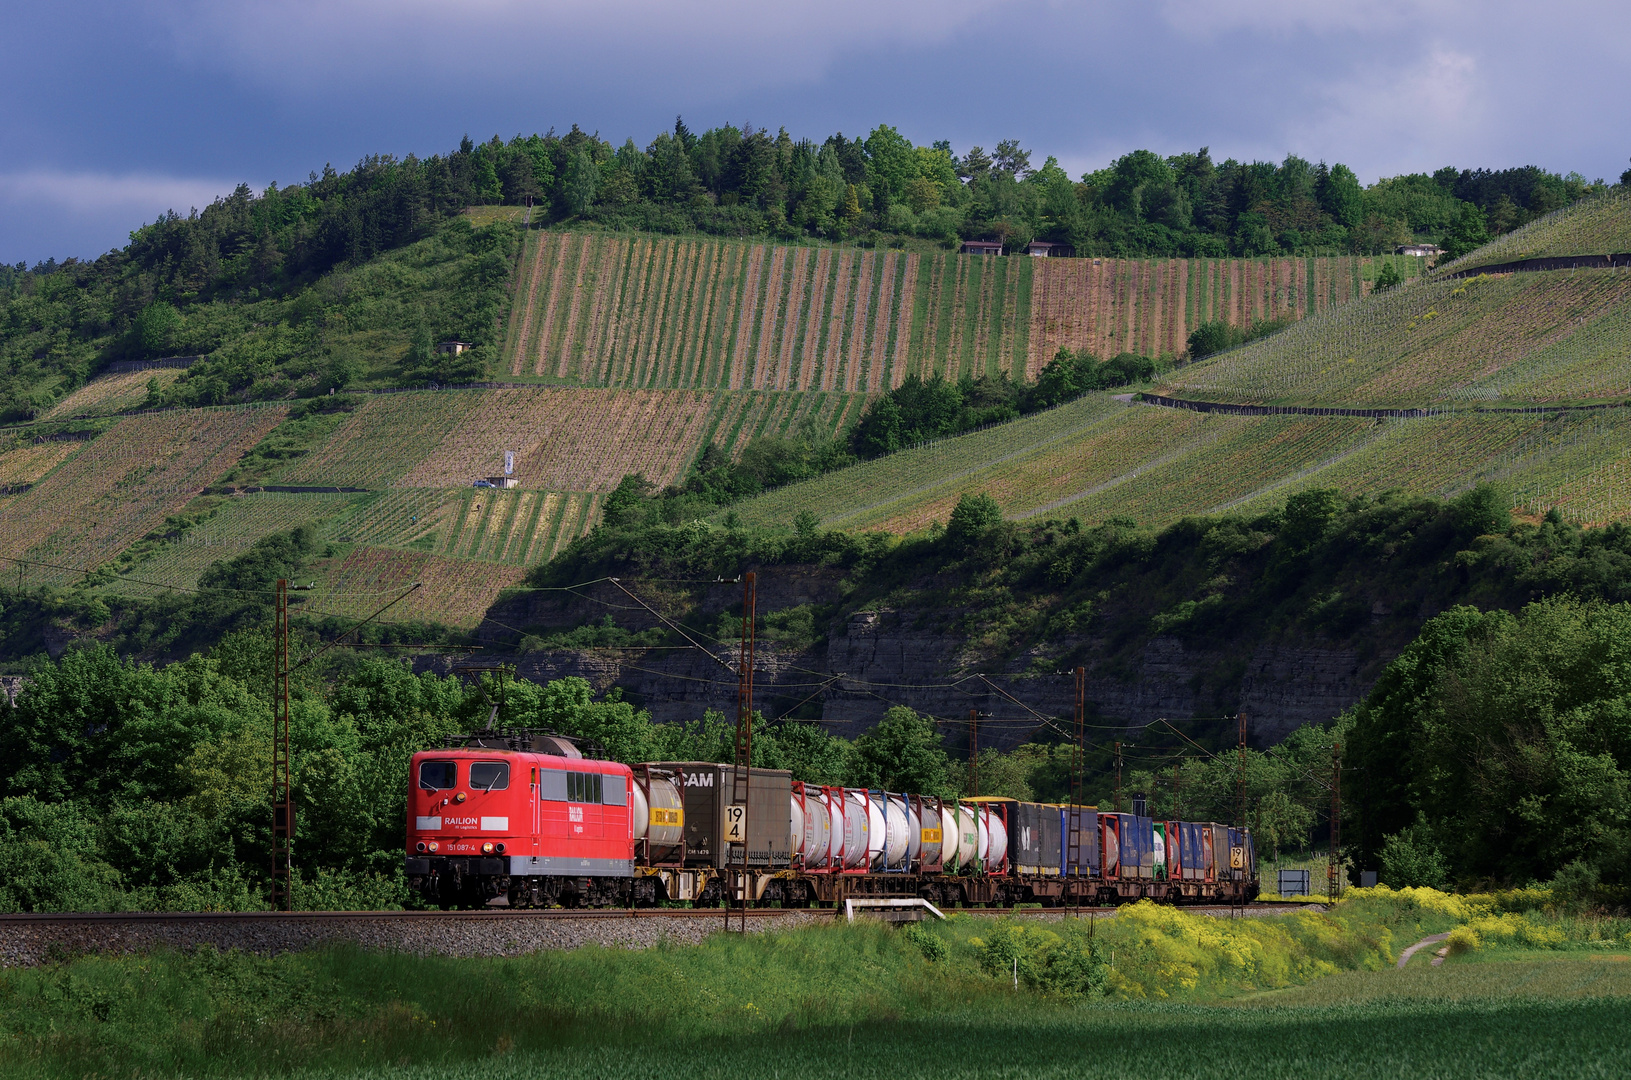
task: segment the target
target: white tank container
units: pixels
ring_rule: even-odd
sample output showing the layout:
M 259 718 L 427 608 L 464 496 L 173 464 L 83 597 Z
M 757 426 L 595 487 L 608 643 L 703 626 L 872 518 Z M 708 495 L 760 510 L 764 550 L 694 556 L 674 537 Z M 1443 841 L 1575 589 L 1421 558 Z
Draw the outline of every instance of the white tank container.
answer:
M 956 812 L 958 845 L 957 856 L 958 867 L 970 866 L 976 858 L 979 850 L 979 834 L 975 812 L 971 806 L 958 803 Z
M 883 850 L 883 862 L 886 867 L 900 867 L 906 858 L 911 832 L 907 815 L 903 803 L 897 798 L 888 798 L 883 809 L 885 820 L 885 840 Z
M 844 866 L 850 869 L 859 869 L 868 865 L 870 832 L 869 825 L 868 800 L 864 791 L 846 791 L 844 799 L 843 827 L 844 847 Z
M 842 797 L 833 795 L 829 792 L 825 792 L 822 797 L 826 805 L 829 819 L 829 847 L 824 865 L 829 868 L 840 865 L 847 849 L 844 843 L 844 820 Z
M 944 868 L 948 871 L 954 870 L 959 865 L 960 837 L 960 827 L 958 804 L 943 802 L 941 804 L 940 814 L 942 834 L 941 856 Z
M 881 866 L 887 838 L 887 824 L 884 809 L 879 800 L 873 797 L 868 793 L 864 793 L 868 823 L 868 848 L 867 855 L 868 865 L 875 868 Z
M 987 809 L 987 824 L 988 843 L 987 866 L 996 866 L 1001 864 L 1006 855 L 1008 840 L 1006 828 L 998 811 Z
M 909 799 L 902 798 L 901 803 L 907 822 L 907 858 L 909 865 L 917 862 L 921 848 L 921 831 L 922 827 L 919 814 L 916 808 Z
M 939 831 L 941 827 L 941 819 L 938 807 L 926 799 L 921 814 L 920 826 L 922 830 L 932 830 Z M 940 840 L 923 840 L 920 834 L 918 857 L 922 862 L 932 863 L 939 860 L 941 856 L 942 845 Z
M 821 867 L 826 865 L 832 836 L 830 821 L 830 810 L 825 800 L 825 795 L 807 793 L 805 797 L 805 808 L 802 817 L 802 832 L 801 848 L 807 867 Z
M 974 811 L 975 815 L 978 840 L 978 858 L 983 866 L 988 859 L 989 835 L 987 823 L 988 811 L 983 805 L 977 805 Z
M 791 854 L 795 856 L 804 854 L 806 830 L 803 807 L 801 803 L 801 797 L 796 793 L 792 793 L 790 797 Z
M 650 809 L 654 803 L 658 809 L 678 811 L 684 806 L 679 791 L 667 777 L 652 776 L 650 780 L 650 791 L 649 795 L 638 780 L 632 785 L 634 839 L 649 838 L 653 847 L 670 847 L 680 843 L 684 826 L 677 823 L 652 826 Z M 668 815 L 669 821 L 679 821 L 679 814 Z

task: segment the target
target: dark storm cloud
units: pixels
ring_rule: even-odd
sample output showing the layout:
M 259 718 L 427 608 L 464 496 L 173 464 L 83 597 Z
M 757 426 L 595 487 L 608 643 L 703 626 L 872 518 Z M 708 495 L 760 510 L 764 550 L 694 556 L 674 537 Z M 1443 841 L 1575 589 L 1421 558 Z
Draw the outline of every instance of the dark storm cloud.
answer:
M 1631 15 L 1625 5 L 1598 0 L 1534 3 L 1382 0 L 1364 4 L 1277 0 L 1050 3 L 1021 0 L 825 0 L 818 4 L 628 0 L 288 0 L 275 4 L 212 0 L 128 0 L 47 7 L 6 3 L 0 54 L 8 72 L 0 121 L 0 259 L 96 254 L 168 207 L 183 212 L 239 182 L 297 181 L 327 160 L 343 168 L 368 152 L 442 152 L 464 133 L 506 135 L 580 123 L 610 138 L 644 142 L 683 112 L 695 127 L 747 121 L 817 138 L 891 122 L 916 142 L 948 137 L 959 148 L 1012 136 L 1079 173 L 1138 146 L 1169 153 L 1208 144 L 1216 156 L 1344 160 L 1366 178 L 1437 167 L 1529 164 L 1616 178 L 1631 148 L 1624 80 L 1631 71 Z

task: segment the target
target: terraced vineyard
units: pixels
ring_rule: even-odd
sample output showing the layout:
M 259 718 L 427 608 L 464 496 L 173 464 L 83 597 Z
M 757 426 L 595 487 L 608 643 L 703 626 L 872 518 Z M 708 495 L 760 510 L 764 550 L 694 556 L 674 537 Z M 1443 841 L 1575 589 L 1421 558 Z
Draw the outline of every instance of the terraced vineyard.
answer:
M 1387 421 L 1335 416 L 1234 416 L 1135 406 L 1107 406 L 1101 401 L 1047 413 L 1053 427 L 1022 432 L 1020 423 L 906 452 L 772 492 L 737 507 L 746 522 L 773 525 L 808 507 L 829 526 L 908 532 L 944 522 L 963 493 L 989 493 L 1012 519 L 1074 516 L 1091 523 L 1119 515 L 1159 526 L 1191 514 L 1267 511 L 1306 487 L 1335 487 L 1354 495 L 1391 491 L 1450 496 L 1486 479 L 1512 493 L 1514 505 L 1539 514 L 1554 506 L 1574 521 L 1599 523 L 1631 516 L 1631 416 L 1622 410 L 1577 414 L 1455 414 Z M 1015 437 L 1000 444 L 990 437 L 1012 431 Z
M 213 517 L 181 534 L 178 538 L 130 567 L 128 576 L 113 583 L 108 590 L 121 595 L 152 595 L 166 591 L 164 587 L 187 588 L 195 584 L 200 576 L 212 563 L 242 555 L 260 538 L 306 525 L 318 523 L 344 510 L 357 496 L 318 494 L 255 494 L 229 499 Z
M 1418 283 L 1306 320 L 1274 336 L 1173 372 L 1159 392 L 1192 399 L 1257 404 L 1329 405 L 1407 408 L 1462 401 L 1496 401 L 1516 404 L 1623 397 L 1631 393 L 1631 366 L 1624 361 L 1631 343 L 1631 273 L 1608 269 L 1533 273 Z
M 69 441 L 52 441 L 43 443 L 23 445 L 0 453 L 0 488 L 10 488 L 37 482 L 59 464 L 83 447 L 85 443 Z
M 111 415 L 141 407 L 148 400 L 147 384 L 155 379 L 161 387 L 176 381 L 182 373 L 179 369 L 156 369 L 145 371 L 126 372 L 99 376 L 69 394 L 42 415 L 40 419 L 51 420 L 82 416 L 100 416 Z
M 89 443 L 6 508 L 5 528 L 0 531 L 0 555 L 15 555 L 71 567 L 94 567 L 127 547 L 188 502 L 282 420 L 287 410 L 280 407 L 213 409 L 141 415 L 125 419 Z M 29 568 L 25 580 L 37 584 L 65 582 L 76 576 L 73 571 Z
M 593 526 L 598 518 L 601 493 L 519 490 L 398 488 L 357 499 L 348 513 L 332 521 L 327 534 L 339 541 L 428 552 L 451 557 L 529 566 L 542 562 Z
M 396 483 L 406 487 L 456 486 L 469 484 L 473 478 L 502 473 L 504 450 L 515 451 L 516 476 L 523 487 L 556 490 L 611 490 L 626 472 L 640 472 L 665 485 L 687 467 L 701 445 L 715 396 L 687 391 L 629 391 L 543 388 L 535 390 L 500 390 L 481 394 L 479 405 L 465 412 L 422 461 Z
M 515 452 L 516 478 L 522 488 L 564 492 L 610 492 L 626 473 L 639 472 L 660 485 L 674 482 L 710 439 L 735 455 L 757 434 L 786 434 L 808 419 L 831 435 L 858 417 L 866 401 L 862 394 L 713 393 L 673 390 L 622 390 L 542 387 L 488 391 L 420 392 L 380 396 L 368 400 L 319 447 L 268 477 L 275 484 L 375 488 L 463 487 L 480 478 L 502 473 L 504 451 Z
M 516 286 L 506 345 L 510 371 L 598 386 L 875 392 L 897 385 L 909 374 L 1036 373 L 1061 345 L 1112 355 L 1120 351 L 1179 354 L 1195 325 L 1219 317 L 1234 323 L 1322 311 L 1362 295 L 1373 272 L 1366 260 L 1351 258 L 1248 260 L 1098 260 L 1000 258 L 758 245 L 707 239 L 672 239 L 541 232 L 529 234 Z M 1421 259 L 1396 260 L 1407 276 L 1421 273 Z
M 321 445 L 294 461 L 285 469 L 272 473 L 269 479 L 276 484 L 373 488 L 391 484 L 417 465 L 465 415 L 482 404 L 484 396 L 477 392 L 424 392 L 371 396 L 344 421 Z
M 1104 395 L 1092 394 L 1057 408 L 979 432 L 921 446 L 772 491 L 741 504 L 737 509 L 748 524 L 774 525 L 790 521 L 801 509 L 816 513 L 828 527 L 850 528 L 885 519 L 903 508 L 944 498 L 948 491 L 979 490 L 977 479 L 1013 460 L 1041 454 L 1083 438 L 1106 419 L 1126 413 L 1127 407 Z
M 1631 191 L 1621 188 L 1583 199 L 1502 236 L 1442 269 L 1464 270 L 1481 266 L 1551 256 L 1631 253 Z
M 526 573 L 522 567 L 454 559 L 431 554 L 365 546 L 358 546 L 342 557 L 320 560 L 313 569 L 319 588 L 303 610 L 306 614 L 333 615 L 347 618 L 364 616 L 417 582 L 422 586 L 388 612 L 387 622 L 426 620 L 464 627 L 476 626 L 502 590 L 519 584 Z
M 1012 519 L 1129 517 L 1158 526 L 1195 513 L 1264 511 L 1306 486 L 1451 495 L 1484 478 L 1502 484 L 1520 508 L 1598 524 L 1631 514 L 1631 411 L 1475 413 L 1470 405 L 1631 398 L 1631 273 L 1597 270 L 1417 282 L 1376 297 L 1365 296 L 1376 265 L 1362 260 L 1032 260 L 758 245 L 712 239 L 528 233 L 507 333 L 511 370 L 552 384 L 510 389 L 372 395 L 307 452 L 265 476 L 267 484 L 366 489 L 352 494 L 250 494 L 226 501 L 215 516 L 146 556 L 113 590 L 139 592 L 192 585 L 204 569 L 269 534 L 312 523 L 339 553 L 314 567 L 322 587 L 306 610 L 358 616 L 416 580 L 426 584 L 388 616 L 475 626 L 497 594 L 597 524 L 603 499 L 627 472 L 671 484 L 710 442 L 736 457 L 756 436 L 842 432 L 874 396 L 911 373 L 1035 373 L 1057 348 L 1175 353 L 1199 321 L 1299 316 L 1300 323 L 1269 339 L 1175 371 L 1162 389 L 1178 396 L 1225 402 L 1415 408 L 1440 405 L 1442 415 L 1404 420 L 1292 415 L 1244 417 L 1133 405 L 1104 394 L 789 486 L 729 508 L 749 524 L 782 527 L 807 508 L 830 527 L 915 531 L 945 520 L 963 493 L 988 492 Z M 126 417 L 89 443 L 16 444 L 0 456 L 0 489 L 32 484 L 25 493 L 0 495 L 0 552 L 78 567 L 96 567 L 160 526 L 285 417 L 283 407 L 182 411 Z M 144 392 L 149 372 L 94 381 L 57 406 L 57 412 L 106 412 Z M 1597 207 L 1552 221 L 1549 244 L 1619 234 Z M 471 488 L 471 480 L 501 473 L 505 450 L 516 454 L 516 489 Z M 73 570 L 29 573 L 33 584 L 70 581 Z

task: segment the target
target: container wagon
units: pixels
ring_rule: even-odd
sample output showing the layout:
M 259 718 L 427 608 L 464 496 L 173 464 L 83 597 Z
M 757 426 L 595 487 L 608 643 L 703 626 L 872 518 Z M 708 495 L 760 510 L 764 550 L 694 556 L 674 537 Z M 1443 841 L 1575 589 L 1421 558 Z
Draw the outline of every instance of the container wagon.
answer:
M 988 797 L 951 799 L 900 792 L 801 783 L 784 770 L 751 769 L 745 808 L 734 805 L 734 767 L 710 762 L 652 762 L 632 766 L 584 757 L 576 743 L 554 735 L 475 736 L 458 746 L 415 754 L 410 765 L 405 869 L 410 886 L 439 906 L 617 906 L 680 902 L 714 906 L 725 900 L 761 905 L 828 906 L 853 898 L 922 898 L 938 905 L 1117 904 L 1146 898 L 1168 903 L 1247 902 L 1258 895 L 1257 868 L 1250 832 L 1215 823 L 1167 821 L 1087 807 Z M 745 869 L 744 896 L 731 893 L 735 871 Z

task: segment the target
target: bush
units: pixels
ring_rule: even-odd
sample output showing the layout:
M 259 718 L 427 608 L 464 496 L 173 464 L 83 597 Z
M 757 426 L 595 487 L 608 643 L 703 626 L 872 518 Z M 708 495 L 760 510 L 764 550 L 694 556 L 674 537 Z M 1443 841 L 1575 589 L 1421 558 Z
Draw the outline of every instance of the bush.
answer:
M 1420 815 L 1415 824 L 1385 839 L 1381 854 L 1383 880 L 1395 889 L 1415 887 L 1438 889 L 1443 886 L 1448 876 L 1448 867 L 1445 857 L 1433 841 L 1431 829 Z
M 949 955 L 949 948 L 944 941 L 920 923 L 908 924 L 904 931 L 905 938 L 922 953 L 925 959 L 931 962 L 943 962 Z
M 1022 926 L 1005 917 L 999 921 L 988 936 L 970 940 L 979 951 L 979 966 L 988 975 L 998 978 L 1016 978 L 1030 988 L 1067 997 L 1095 996 L 1104 992 L 1109 972 L 1096 943 L 1083 927 L 1073 924 L 1062 928 L 1061 932 L 1037 926 Z
M 955 547 L 962 548 L 970 545 L 1002 521 L 1001 506 L 987 494 L 963 494 L 950 515 L 946 533 L 947 540 Z

